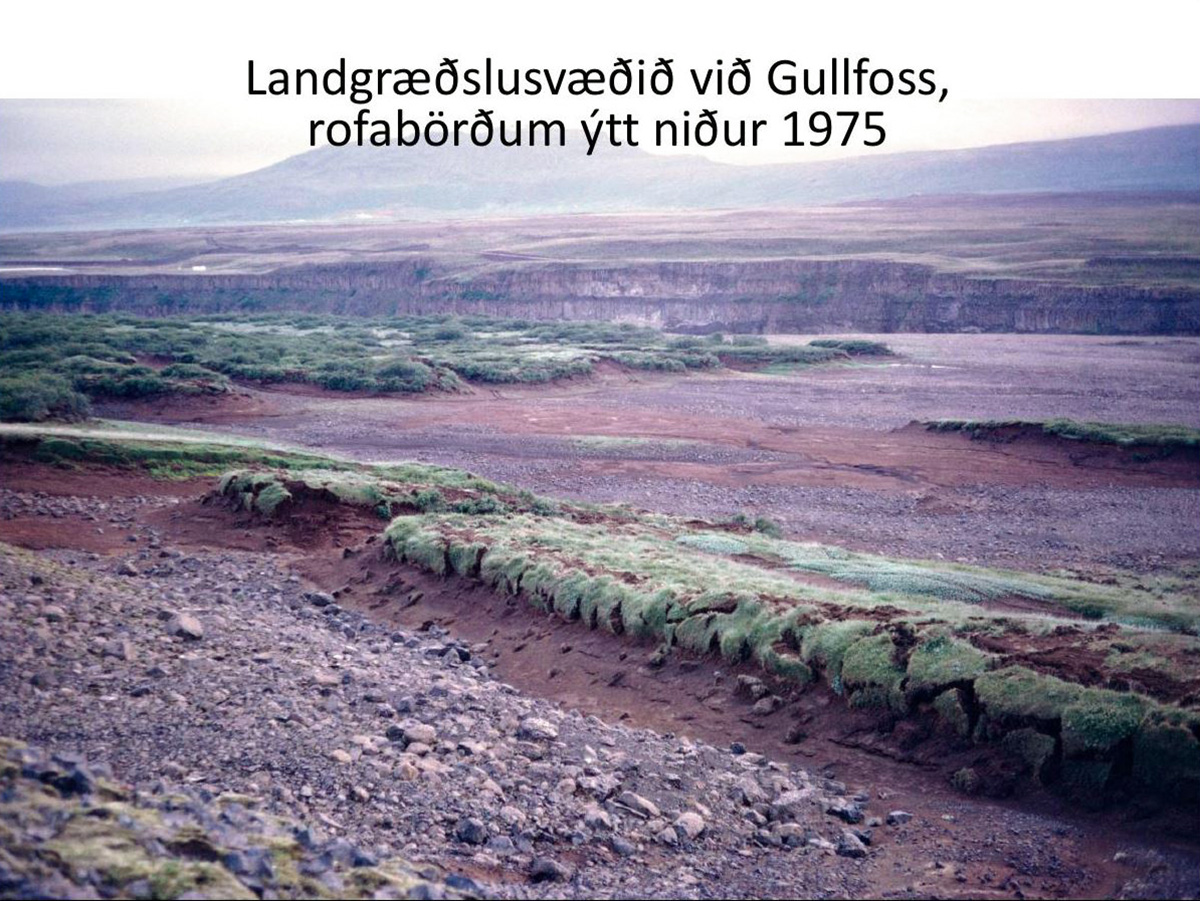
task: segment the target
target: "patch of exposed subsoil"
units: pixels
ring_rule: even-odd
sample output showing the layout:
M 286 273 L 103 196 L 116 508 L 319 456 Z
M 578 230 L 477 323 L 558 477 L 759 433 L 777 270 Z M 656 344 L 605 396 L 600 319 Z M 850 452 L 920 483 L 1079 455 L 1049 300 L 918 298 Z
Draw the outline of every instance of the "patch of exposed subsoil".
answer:
M 1029 425 L 999 427 L 978 433 L 967 431 L 941 431 L 928 429 L 923 423 L 914 422 L 895 432 L 908 432 L 955 436 L 986 445 L 1019 448 L 1022 456 L 1049 461 L 1067 460 L 1073 465 L 1087 468 L 1125 470 L 1152 470 L 1166 477 L 1174 477 L 1194 485 L 1200 482 L 1200 447 L 1178 447 L 1143 444 L 1121 445 L 1090 440 L 1074 439 L 1047 433 L 1040 427 Z
M 0 520 L 0 541 L 32 550 L 42 550 L 52 548 L 69 548 L 100 554 L 110 554 L 119 553 L 129 548 L 125 535 L 115 530 L 107 530 L 102 526 L 81 516 L 63 516 L 50 520 L 40 517 L 17 517 Z
M 1032 613 L 1049 615 L 1065 619 L 1085 619 L 1081 615 L 1059 604 L 1049 601 L 1018 595 L 1007 595 L 1002 597 L 990 598 L 983 598 L 977 602 L 981 608 L 998 611 L 1018 613 Z
M 371 512 L 310 492 L 297 495 L 278 520 L 269 520 L 256 513 L 238 510 L 225 498 L 211 492 L 171 508 L 157 511 L 147 518 L 150 524 L 167 531 L 175 541 L 196 546 L 266 551 L 299 550 L 306 552 L 341 551 L 381 532 L 385 522 Z
M 1045 635 L 1011 632 L 1000 634 L 972 634 L 968 639 L 977 647 L 1000 656 L 1001 666 L 1018 665 L 1077 684 L 1121 691 L 1135 690 L 1161 701 L 1186 707 L 1200 704 L 1200 679 L 1179 679 L 1168 669 L 1137 668 L 1130 671 L 1116 670 L 1106 662 L 1112 646 L 1105 642 L 1117 632 L 1112 626 L 1102 626 L 1094 630 L 1060 627 Z M 1159 652 L 1170 662 L 1184 664 L 1183 660 L 1174 660 L 1169 650 L 1160 648 Z
M 136 470 L 90 465 L 83 467 L 64 467 L 38 462 L 16 453 L 0 457 L 0 482 L 9 490 L 65 497 L 128 498 L 143 496 L 182 498 L 194 497 L 210 488 L 213 480 L 207 478 L 176 480 L 157 479 Z
M 170 395 L 134 400 L 108 399 L 95 405 L 96 411 L 105 418 L 134 420 L 166 424 L 183 425 L 220 422 L 228 424 L 243 424 L 280 415 L 276 405 L 263 393 L 240 388 L 227 394 Z
M 0 484 L 5 490 L 47 500 L 85 498 L 95 502 L 95 509 L 86 510 L 55 505 L 52 516 L 39 515 L 31 509 L 9 511 L 0 517 L 0 541 L 31 549 L 68 548 L 109 555 L 129 550 L 128 532 L 112 521 L 113 507 L 121 503 L 149 497 L 170 501 L 191 497 L 208 488 L 210 480 L 162 481 L 133 471 L 101 467 L 65 468 L 24 459 L 19 455 L 9 454 L 0 460 Z

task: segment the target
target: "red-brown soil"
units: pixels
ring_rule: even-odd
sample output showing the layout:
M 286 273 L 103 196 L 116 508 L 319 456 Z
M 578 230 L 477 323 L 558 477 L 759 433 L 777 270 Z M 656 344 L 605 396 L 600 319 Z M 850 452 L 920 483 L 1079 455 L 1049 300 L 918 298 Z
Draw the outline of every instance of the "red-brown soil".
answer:
M 883 809 L 904 809 L 945 827 L 946 841 L 972 848 L 970 866 L 935 876 L 941 897 L 977 897 L 981 878 L 988 877 L 1006 897 L 1017 890 L 1042 896 L 1079 896 L 1107 892 L 1125 876 L 1112 854 L 1135 839 L 1153 835 L 1160 847 L 1193 848 L 1194 835 L 1182 818 L 1134 803 L 1086 817 L 1019 779 L 1010 764 L 991 750 L 968 747 L 933 728 L 931 717 L 898 722 L 883 714 L 850 710 L 841 699 L 822 687 L 799 692 L 776 685 L 788 703 L 779 713 L 759 718 L 733 690 L 741 670 L 714 659 L 699 659 L 676 653 L 659 669 L 648 662 L 654 648 L 538 613 L 518 599 L 501 597 L 474 582 L 441 579 L 383 559 L 378 539 L 382 520 L 318 497 L 300 501 L 289 524 L 275 524 L 233 509 L 209 493 L 209 482 L 158 482 L 125 472 L 68 471 L 10 460 L 0 467 L 5 489 L 62 498 L 139 499 L 134 515 L 154 528 L 164 545 L 247 549 L 278 555 L 308 582 L 334 594 L 340 604 L 363 612 L 376 621 L 413 629 L 435 623 L 474 643 L 480 643 L 499 677 L 525 691 L 610 720 L 703 739 L 721 746 L 740 740 L 748 749 L 810 768 L 853 785 L 869 786 Z M 29 516 L 0 522 L 0 540 L 27 547 L 71 547 L 120 556 L 122 541 L 94 542 L 78 518 Z M 994 837 L 1019 835 L 1034 819 L 1060 823 L 1062 878 L 1023 882 L 1023 854 Z M 967 765 L 983 775 L 986 791 L 1003 799 L 963 797 L 948 786 L 948 773 Z M 903 886 L 879 885 L 879 892 L 903 891 Z
M 942 418 L 1087 420 L 1200 424 L 1197 344 L 1190 340 L 1131 339 L 1123 342 L 1052 336 L 887 336 L 907 357 L 885 367 L 817 368 L 782 378 L 726 373 L 685 378 L 633 375 L 607 368 L 595 377 L 557 386 L 480 388 L 469 394 L 399 398 L 244 387 L 236 395 L 111 405 L 107 415 L 228 431 L 366 460 L 416 459 L 455 466 L 544 494 L 715 519 L 740 511 L 776 519 L 789 536 L 889 554 L 1042 570 L 1064 567 L 1103 576 L 1112 566 L 1155 574 L 1200 560 L 1200 466 L 1193 454 L 1167 457 L 1037 438 L 999 443 L 905 426 L 911 421 Z M 132 510 L 170 545 L 246 549 L 287 558 L 304 578 L 379 621 L 414 627 L 434 622 L 487 647 L 498 676 L 520 688 L 603 717 L 728 745 L 730 741 L 876 789 L 888 809 L 904 808 L 945 824 L 945 840 L 978 848 L 964 883 L 953 870 L 934 870 L 940 896 L 1104 895 L 1121 875 L 1112 853 L 1136 833 L 1151 835 L 1159 848 L 1195 848 L 1195 827 L 1140 801 L 1086 817 L 1017 780 L 999 758 L 932 732 L 921 719 L 899 723 L 850 709 L 823 688 L 792 696 L 783 712 L 760 719 L 730 689 L 738 674 L 720 661 L 673 657 L 659 670 L 646 665 L 652 649 L 545 616 L 467 582 L 444 581 L 380 560 L 374 541 L 383 521 L 316 498 L 301 503 L 283 527 L 202 499 L 210 484 L 158 482 L 126 472 L 69 471 L 12 461 L 0 464 L 0 487 L 62 498 L 160 499 Z M 1159 670 L 1112 671 L 1100 644 L 1072 631 L 1046 638 L 1005 636 L 988 647 L 1013 662 L 1095 685 L 1133 685 L 1157 697 L 1194 705 L 1200 686 Z M 67 547 L 119 557 L 127 534 L 75 512 L 45 518 L 23 511 L 0 523 L 0 540 L 30 547 Z M 1008 842 L 1035 816 L 1062 822 L 1063 879 L 1023 882 L 1021 858 Z M 1017 791 L 1010 799 L 963 798 L 948 787 L 947 774 L 967 764 L 982 772 L 990 792 Z M 1030 612 L 1024 599 L 1000 599 L 991 608 Z M 576 438 L 598 435 L 638 441 L 581 444 Z M 1081 866 L 1094 875 L 1084 887 L 1065 873 Z M 793 728 L 807 735 L 789 744 Z
M 1138 668 L 1118 671 L 1105 661 L 1111 646 L 1106 639 L 1116 636 L 1116 627 L 1105 626 L 1094 630 L 1059 627 L 1047 636 L 1011 632 L 1001 635 L 973 635 L 971 641 L 981 649 L 1000 655 L 1002 665 L 1019 665 L 1079 684 L 1122 691 L 1136 690 L 1164 702 L 1190 708 L 1200 704 L 1200 679 L 1183 677 L 1177 673 L 1192 670 L 1192 661 L 1186 658 L 1196 652 L 1192 649 L 1182 650 L 1176 655 L 1163 651 L 1168 664 L 1160 669 Z
M 1200 348 L 1191 339 L 1101 339 L 1066 336 L 974 335 L 879 335 L 903 356 L 871 365 L 810 367 L 785 376 L 723 372 L 679 377 L 601 367 L 594 376 L 550 386 L 476 386 L 469 394 L 359 397 L 311 388 L 246 388 L 238 396 L 106 406 L 108 415 L 217 429 L 372 461 L 414 459 L 454 466 L 547 495 L 597 502 L 614 502 L 713 520 L 740 511 L 777 520 L 790 536 L 918 559 L 935 557 L 1003 567 L 1152 570 L 1200 558 L 1200 461 L 1193 452 L 1161 458 L 1154 452 L 1030 437 L 1002 444 L 908 426 L 913 420 L 1074 418 L 1080 420 L 1200 424 L 1200 386 L 1195 377 Z
M 618 477 L 684 478 L 725 486 L 834 484 L 880 490 L 904 490 L 914 485 L 950 487 L 977 483 L 1036 484 L 1079 490 L 1116 484 L 1146 487 L 1200 487 L 1200 455 L 1183 451 L 1163 458 L 1140 459 L 1144 449 L 1088 444 L 1032 435 L 1016 442 L 978 441 L 963 433 L 931 431 L 916 424 L 886 432 L 819 426 L 810 428 L 751 425 L 744 421 L 657 411 L 627 413 L 617 418 L 598 399 L 570 395 L 560 387 L 539 403 L 528 388 L 520 398 L 495 397 L 399 399 L 410 407 L 400 422 L 407 431 L 475 422 L 505 433 L 566 437 L 583 436 L 636 437 L 666 441 L 694 441 L 699 435 L 708 443 L 797 456 L 793 463 L 746 463 L 730 466 L 675 461 L 619 460 L 582 460 L 587 471 Z M 277 427 L 297 426 L 297 421 L 318 411 L 296 407 L 293 398 L 319 399 L 325 406 L 365 400 L 382 405 L 393 398 L 329 391 L 311 386 L 272 387 L 264 390 L 109 406 L 106 411 L 148 421 L 228 426 L 247 421 L 274 420 Z M 554 400 L 558 410 L 544 410 Z M 373 419 L 372 410 L 358 411 Z

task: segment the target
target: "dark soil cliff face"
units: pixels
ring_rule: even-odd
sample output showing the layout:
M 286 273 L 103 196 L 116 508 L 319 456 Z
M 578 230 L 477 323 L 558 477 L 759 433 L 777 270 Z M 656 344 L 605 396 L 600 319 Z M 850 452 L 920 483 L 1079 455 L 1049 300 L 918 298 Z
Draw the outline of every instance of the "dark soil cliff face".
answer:
M 118 310 L 150 314 L 290 309 L 370 315 L 417 314 L 455 312 L 522 318 L 635 321 L 687 331 L 826 332 L 947 332 L 963 330 L 1119 334 L 1200 334 L 1200 290 L 1190 287 L 1083 286 L 1023 279 L 984 279 L 937 272 L 927 265 L 857 260 L 825 261 L 802 260 L 650 262 L 621 265 L 519 262 L 473 274 L 448 274 L 431 261 L 409 260 L 377 264 L 303 265 L 260 274 L 202 275 L 68 275 L 6 279 L 0 305 L 54 310 Z

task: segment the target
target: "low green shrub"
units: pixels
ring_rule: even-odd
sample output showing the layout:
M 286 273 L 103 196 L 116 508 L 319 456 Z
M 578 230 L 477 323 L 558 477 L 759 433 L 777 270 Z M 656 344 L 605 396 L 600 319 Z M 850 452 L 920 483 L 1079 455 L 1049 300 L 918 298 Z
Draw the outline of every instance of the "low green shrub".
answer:
M 75 390 L 66 379 L 48 372 L 36 372 L 29 374 L 0 377 L 0 421 L 11 422 L 40 422 L 53 419 L 69 421 L 84 419 L 91 413 L 87 398 Z
M 781 538 L 783 534 L 781 526 L 775 521 L 765 517 L 759 516 L 754 520 L 753 527 L 755 531 L 773 538 Z
M 412 503 L 423 513 L 438 512 L 446 509 L 446 502 L 442 493 L 436 489 L 432 488 L 428 488 L 417 492 Z
M 885 344 L 864 339 L 817 339 L 809 342 L 809 347 L 823 348 L 837 350 L 852 356 L 887 356 L 892 355 L 891 349 Z

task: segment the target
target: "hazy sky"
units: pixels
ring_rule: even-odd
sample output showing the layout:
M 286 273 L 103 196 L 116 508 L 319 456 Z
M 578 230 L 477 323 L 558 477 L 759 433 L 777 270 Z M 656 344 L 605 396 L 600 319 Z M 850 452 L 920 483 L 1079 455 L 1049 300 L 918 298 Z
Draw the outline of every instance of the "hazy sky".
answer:
M 149 177 L 201 178 L 230 175 L 255 169 L 308 149 L 308 119 L 326 114 L 295 98 L 238 98 L 233 103 L 208 100 L 0 100 L 0 179 L 54 184 L 75 181 Z M 1200 123 L 1200 100 L 957 100 L 950 98 L 945 104 L 897 103 L 885 109 L 889 132 L 885 151 L 967 147 L 1105 133 L 1166 124 Z M 785 149 L 773 141 L 768 148 L 725 150 L 687 150 L 732 163 L 796 162 L 864 152 L 864 148 Z M 773 115 L 773 127 L 781 129 L 779 111 L 745 99 L 743 110 Z M 374 115 L 395 114 L 396 98 L 388 97 L 371 104 Z M 340 101 L 329 108 L 329 115 L 352 116 L 356 108 Z M 665 104 L 646 112 L 664 115 Z M 526 105 L 525 115 L 543 111 Z M 472 109 L 456 113 L 465 117 L 475 113 Z

